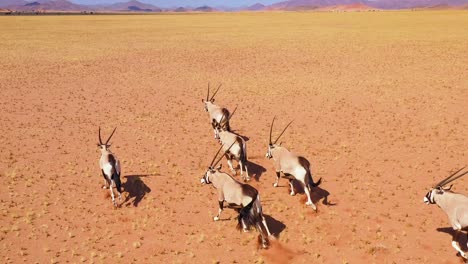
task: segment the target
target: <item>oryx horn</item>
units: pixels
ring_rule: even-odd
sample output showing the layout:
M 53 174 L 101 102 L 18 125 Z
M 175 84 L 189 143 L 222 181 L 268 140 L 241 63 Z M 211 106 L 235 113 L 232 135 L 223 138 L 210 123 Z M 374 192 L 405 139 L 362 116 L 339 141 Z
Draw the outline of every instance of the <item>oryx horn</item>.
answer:
M 101 134 L 101 130 L 99 126 L 98 136 L 99 134 L 99 144 L 102 145 L 104 145 L 102 143 Z
M 216 166 L 223 157 L 221 154 L 221 157 L 212 165 L 211 166 L 212 168 Z M 235 140 L 230 146 L 225 152 L 225 153 L 229 152 L 230 148 L 237 142 Z M 224 144 L 222 144 L 220 149 L 224 146 Z M 219 151 L 221 150 L 219 150 L 217 154 L 215 155 L 218 155 Z
M 465 168 L 466 167 L 462 167 L 462 168 L 458 170 L 446 178 L 442 180 L 442 181 L 435 185 L 435 187 L 442 187 L 455 180 L 463 176 L 468 173 L 468 171 L 461 174 L 455 177 L 453 177 Z
M 274 116 L 274 117 L 271 124 L 270 128 L 269 141 L 269 145 L 272 145 L 272 139 L 271 141 L 272 131 L 273 126 L 276 116 Z
M 277 138 L 273 143 L 274 144 L 278 143 L 277 142 L 286 130 L 294 120 L 289 123 L 288 124 Z
M 210 101 L 214 98 L 217 93 L 222 85 L 223 84 L 220 84 L 217 89 L 214 93 L 209 100 Z
M 115 132 L 116 130 L 116 129 L 115 127 L 112 133 L 107 140 L 105 144 L 106 146 L 110 140 Z
M 209 99 L 210 87 L 210 83 L 208 83 L 208 88 L 206 100 L 207 102 Z
M 213 164 L 216 158 L 223 147 L 223 145 L 221 145 L 221 146 L 218 150 L 213 158 L 213 160 L 211 162 L 209 167 L 212 168 L 213 166 Z

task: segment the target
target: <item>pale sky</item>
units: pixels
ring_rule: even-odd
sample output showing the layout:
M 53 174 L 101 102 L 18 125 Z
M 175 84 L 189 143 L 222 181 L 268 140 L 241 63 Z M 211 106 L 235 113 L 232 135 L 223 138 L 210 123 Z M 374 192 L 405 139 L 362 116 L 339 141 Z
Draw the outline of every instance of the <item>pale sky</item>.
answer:
M 261 3 L 266 5 L 271 4 L 276 2 L 280 2 L 283 0 L 138 0 L 139 2 L 152 4 L 159 7 L 171 7 L 186 6 L 197 7 L 205 5 L 216 7 L 217 6 L 233 7 L 248 6 L 257 3 Z M 72 0 L 70 1 L 79 4 L 104 4 L 120 2 L 126 2 L 130 0 Z

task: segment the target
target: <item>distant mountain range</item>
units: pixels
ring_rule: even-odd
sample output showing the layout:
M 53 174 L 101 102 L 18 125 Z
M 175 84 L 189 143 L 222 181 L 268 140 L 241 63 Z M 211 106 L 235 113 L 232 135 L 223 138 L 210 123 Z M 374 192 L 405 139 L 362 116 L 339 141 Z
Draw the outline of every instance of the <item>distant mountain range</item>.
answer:
M 67 0 L 0 0 L 0 7 L 2 10 L 23 11 L 27 12 L 40 11 L 65 11 L 69 12 L 74 11 L 119 12 L 161 12 L 165 11 L 180 12 L 187 12 L 191 11 L 200 12 L 225 11 L 237 11 L 241 10 L 252 11 L 285 10 L 297 11 L 304 10 L 331 10 L 354 11 L 360 11 L 382 9 L 398 9 L 421 8 L 446 9 L 456 7 L 468 8 L 468 0 L 291 0 L 279 2 L 271 5 L 264 5 L 259 3 L 246 7 L 240 7 L 236 9 L 219 7 L 215 8 L 210 6 L 190 7 L 161 8 L 154 5 L 140 2 L 136 0 L 105 5 L 80 5 Z

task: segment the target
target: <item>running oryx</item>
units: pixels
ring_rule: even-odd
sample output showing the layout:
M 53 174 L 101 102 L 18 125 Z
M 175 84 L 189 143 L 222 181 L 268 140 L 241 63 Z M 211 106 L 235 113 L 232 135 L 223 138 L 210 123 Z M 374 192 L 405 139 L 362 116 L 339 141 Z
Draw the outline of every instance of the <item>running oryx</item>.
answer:
M 235 133 L 231 132 L 224 126 L 220 122 L 215 128 L 219 136 L 219 141 L 223 146 L 227 146 L 232 145 L 232 146 L 229 150 L 225 147 L 224 149 L 226 158 L 231 171 L 235 176 L 237 173 L 233 166 L 232 161 L 234 159 L 238 162 L 241 172 L 241 176 L 244 181 L 250 181 L 250 177 L 248 172 L 247 163 L 248 163 L 247 156 L 247 148 L 245 140 L 239 135 Z M 237 106 L 227 120 L 227 124 L 237 109 Z M 223 121 L 224 117 L 220 120 Z M 245 177 L 244 174 L 244 168 L 245 170 Z
M 447 214 L 450 223 L 455 231 L 452 241 L 452 245 L 468 263 L 468 254 L 462 251 L 459 245 L 458 238 L 462 230 L 463 231 L 468 231 L 468 197 L 462 194 L 455 193 L 451 191 L 452 184 L 449 188 L 444 186 L 467 174 L 468 170 L 460 174 L 458 173 L 465 168 L 462 168 L 440 182 L 433 187 L 426 195 L 423 200 L 425 204 L 436 204 Z
M 269 143 L 268 150 L 265 157 L 269 159 L 273 158 L 277 177 L 273 187 L 277 187 L 281 172 L 283 173 L 285 178 L 289 179 L 289 182 L 291 190 L 290 195 L 296 195 L 292 183 L 294 179 L 299 181 L 302 185 L 307 196 L 307 200 L 306 205 L 310 205 L 316 211 L 316 207 L 312 201 L 311 197 L 312 187 L 318 186 L 321 182 L 321 177 L 316 184 L 315 182 L 314 184 L 310 170 L 310 164 L 308 160 L 289 151 L 284 147 L 279 144 L 276 144 L 279 139 L 283 134 L 292 122 L 292 121 L 287 125 L 275 141 L 273 143 L 271 138 L 272 134 L 272 130 L 275 118 L 273 118 L 270 129 Z
M 210 96 L 210 86 L 208 82 L 208 90 L 206 100 L 202 98 L 202 101 L 205 105 L 205 110 L 209 113 L 210 119 L 211 124 L 213 128 L 215 136 L 215 139 L 219 139 L 219 135 L 217 133 L 216 129 L 215 129 L 217 125 L 221 124 L 229 131 L 230 131 L 230 127 L 228 118 L 227 117 L 229 116 L 229 112 L 227 109 L 214 104 L 215 99 L 214 98 L 221 86 L 221 84 L 219 85 L 217 89 L 211 97 Z M 222 124 L 222 120 L 224 116 L 224 121 Z
M 120 176 L 121 172 L 120 163 L 116 156 L 109 150 L 110 146 L 109 142 L 113 135 L 116 130 L 116 127 L 105 143 L 102 142 L 101 135 L 101 130 L 99 127 L 99 143 L 97 144 L 100 149 L 101 155 L 99 163 L 103 177 L 104 177 L 105 182 L 103 187 L 104 189 L 109 188 L 114 206 L 117 206 L 114 195 L 113 188 L 115 186 L 118 192 L 120 201 L 122 200 L 121 191 L 121 185 Z
M 225 201 L 229 208 L 235 209 L 239 214 L 237 227 L 240 231 L 241 227 L 246 233 L 253 226 L 260 233 L 259 238 L 262 242 L 262 247 L 266 249 L 269 245 L 269 237 L 271 235 L 262 212 L 262 208 L 258 191 L 250 185 L 241 183 L 228 174 L 220 171 L 222 165 L 215 167 L 222 158 L 222 154 L 216 162 L 215 161 L 219 153 L 225 146 L 221 146 L 212 161 L 201 180 L 201 184 L 211 184 L 217 189 L 218 195 L 219 208 L 217 216 L 214 217 L 214 221 L 218 221 L 223 210 L 223 205 Z M 229 150 L 232 145 L 227 150 Z

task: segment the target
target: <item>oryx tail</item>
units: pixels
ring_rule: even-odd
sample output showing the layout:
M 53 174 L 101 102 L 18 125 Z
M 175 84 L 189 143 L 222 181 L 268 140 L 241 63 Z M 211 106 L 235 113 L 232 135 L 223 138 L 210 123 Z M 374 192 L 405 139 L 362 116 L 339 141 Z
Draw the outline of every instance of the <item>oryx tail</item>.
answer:
M 223 118 L 225 117 L 229 117 L 230 115 L 229 111 L 225 108 L 223 108 L 222 111 L 222 116 L 219 124 L 220 126 L 225 128 L 227 132 L 228 131 L 231 132 L 231 130 L 229 122 L 229 118 Z M 214 119 L 215 124 L 217 123 L 216 119 L 215 121 Z
M 245 166 L 246 166 L 247 160 L 248 159 L 247 156 L 247 150 L 246 141 L 240 136 L 238 137 L 241 139 L 242 143 L 242 148 L 240 154 L 240 160 L 244 165 Z
M 253 200 L 246 206 L 241 209 L 240 210 L 238 218 L 238 222 L 237 229 L 242 231 L 243 227 L 250 230 L 253 226 L 259 233 L 259 239 L 264 247 L 268 247 L 270 243 L 268 238 L 271 234 L 269 230 L 263 215 L 262 208 L 258 191 L 255 195 Z
M 310 189 L 313 187 L 316 187 L 320 185 L 322 180 L 322 178 L 321 178 L 315 183 L 313 182 L 312 175 L 310 171 L 310 164 L 308 160 L 301 156 L 298 157 L 300 165 L 306 170 L 306 175 L 304 180 L 307 187 Z

